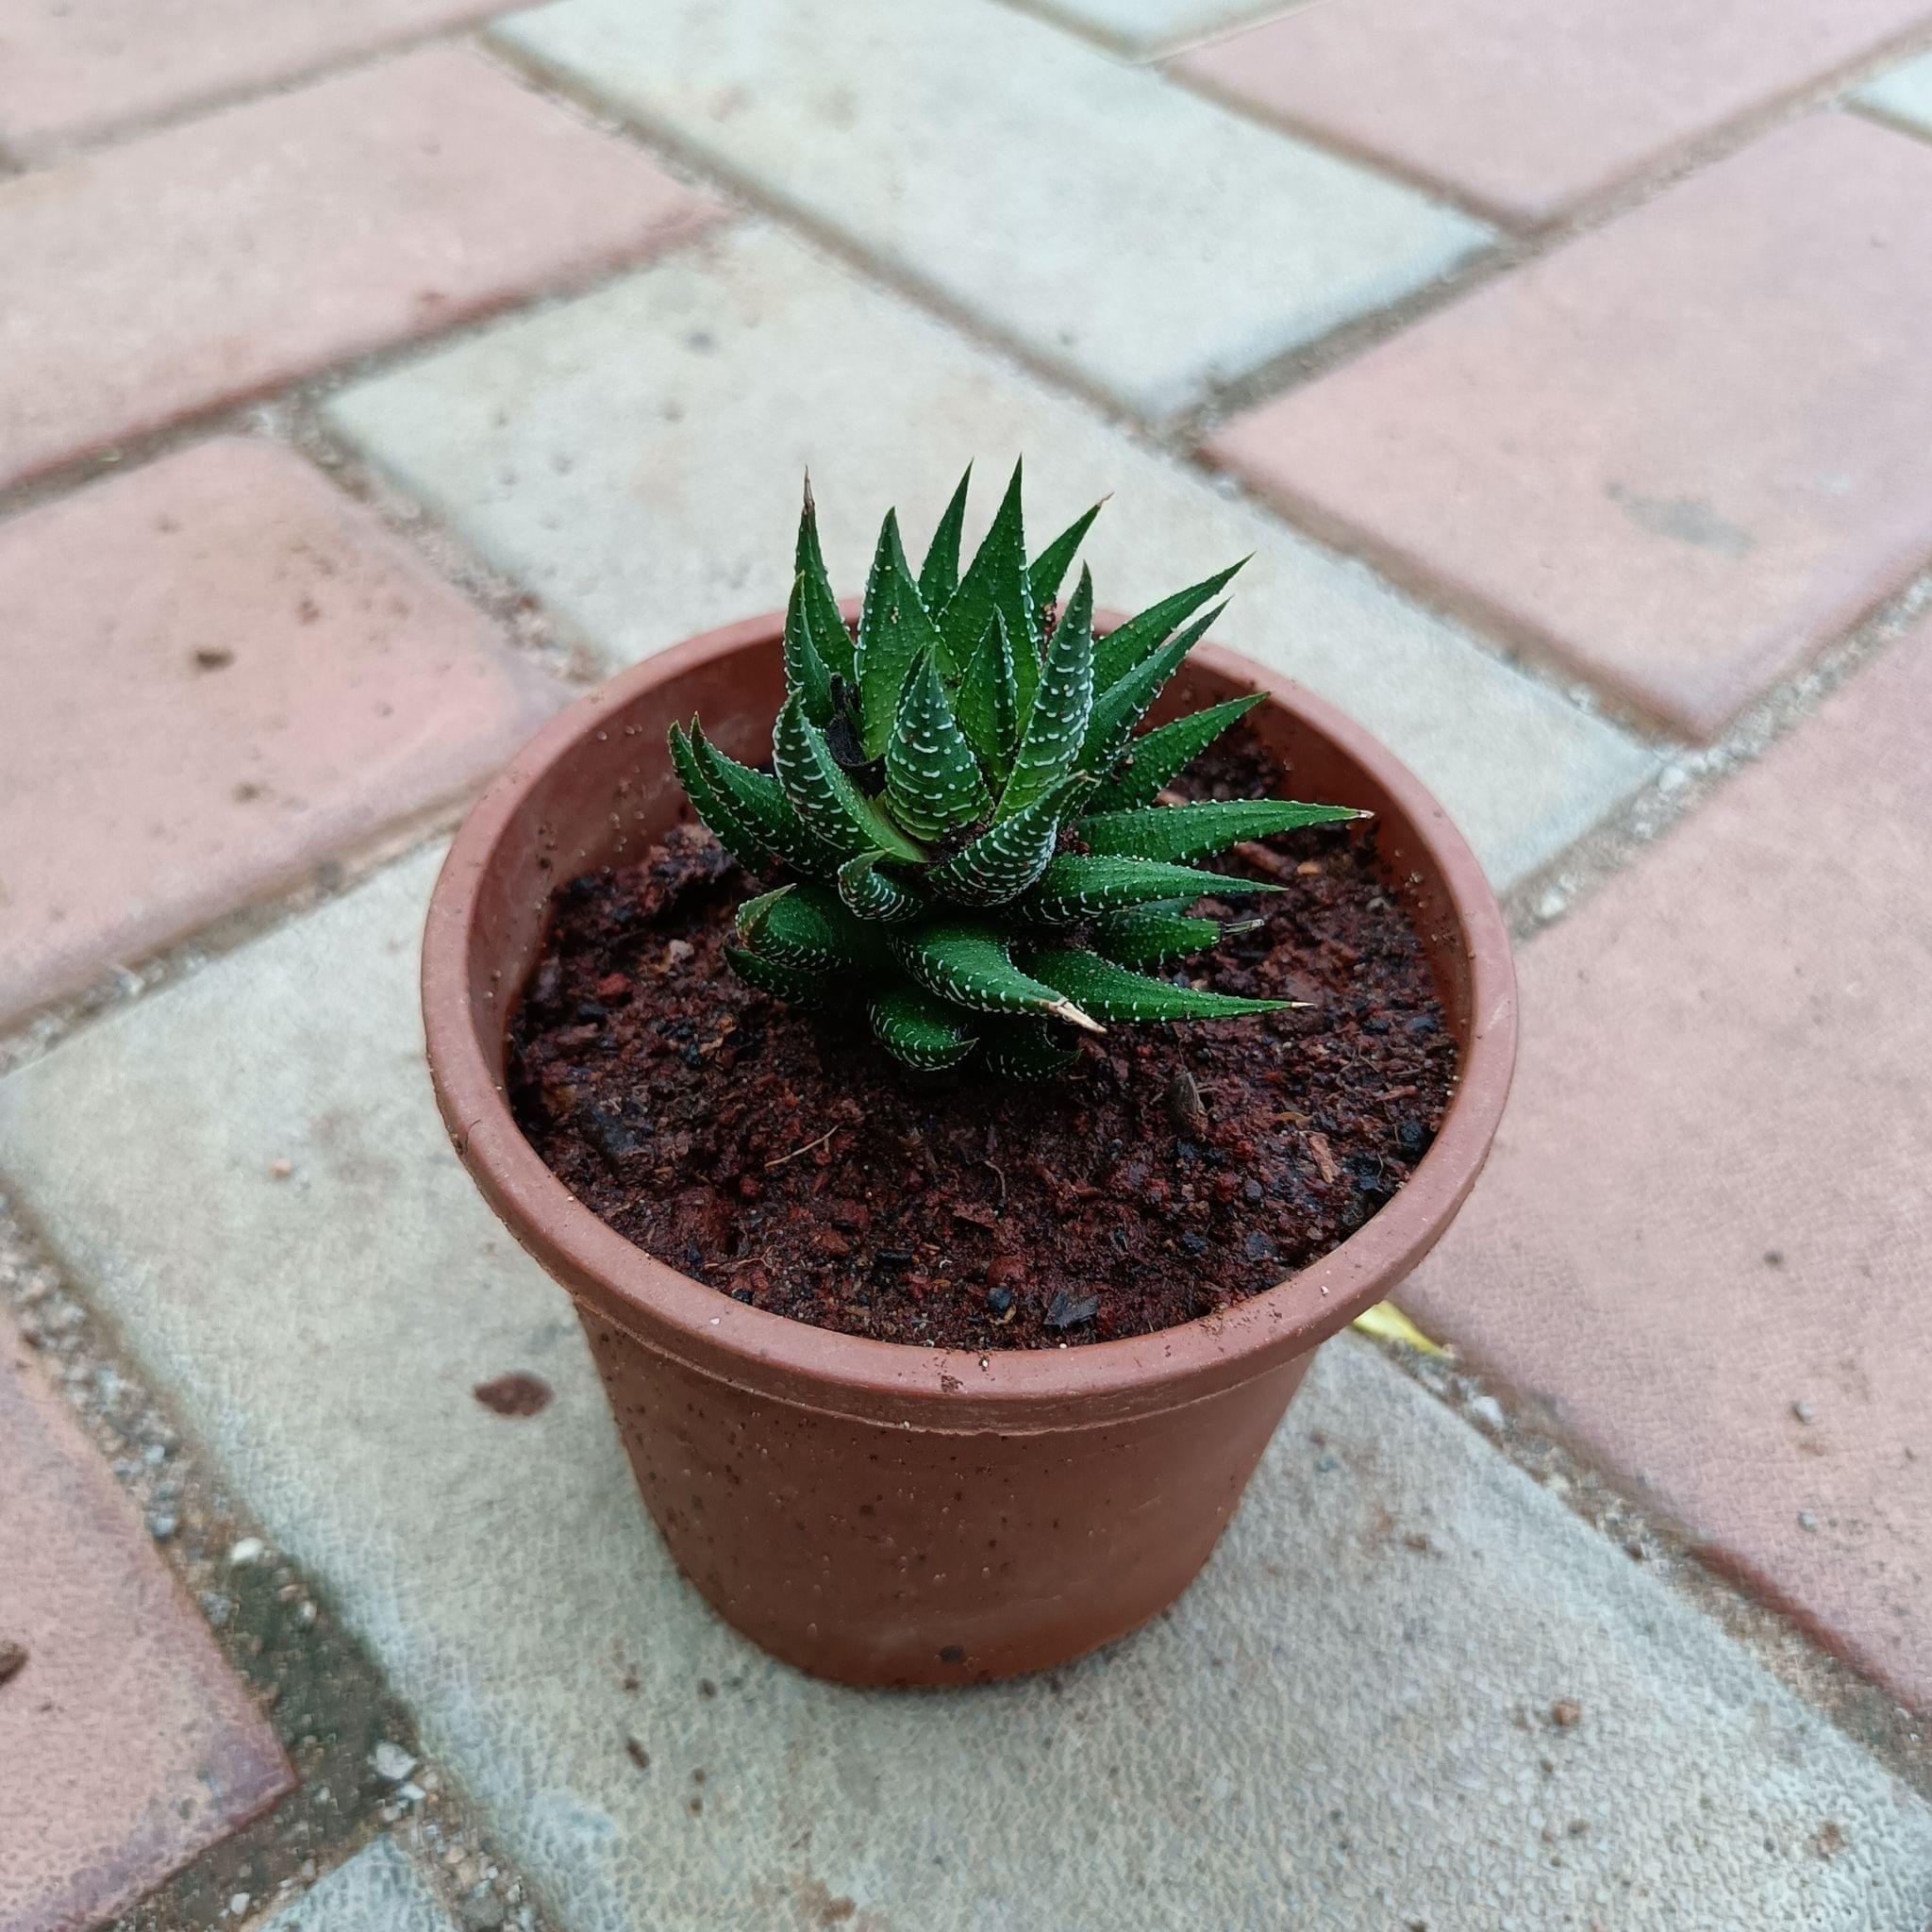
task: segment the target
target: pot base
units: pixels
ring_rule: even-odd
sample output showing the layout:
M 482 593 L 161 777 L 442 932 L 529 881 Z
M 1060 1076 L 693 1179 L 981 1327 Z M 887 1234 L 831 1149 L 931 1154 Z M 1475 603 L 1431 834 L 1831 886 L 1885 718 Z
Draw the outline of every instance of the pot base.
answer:
M 1026 1434 L 904 1429 L 775 1401 L 699 1373 L 641 1343 L 581 1305 L 578 1310 L 644 1500 L 678 1568 L 724 1621 L 784 1662 L 851 1686 L 908 1688 L 995 1680 L 1065 1664 L 1136 1629 L 1172 1604 L 1199 1573 L 1232 1517 L 1251 1474 L 1305 1374 L 1313 1352 L 1206 1400 L 1098 1428 L 1070 1416 L 1065 1426 Z

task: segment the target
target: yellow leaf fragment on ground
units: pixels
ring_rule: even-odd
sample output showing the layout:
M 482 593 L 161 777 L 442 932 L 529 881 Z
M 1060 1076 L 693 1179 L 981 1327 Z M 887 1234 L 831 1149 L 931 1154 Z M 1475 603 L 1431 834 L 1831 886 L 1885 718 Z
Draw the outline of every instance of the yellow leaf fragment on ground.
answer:
M 1391 1303 L 1384 1303 L 1371 1307 L 1356 1319 L 1352 1326 L 1378 1340 L 1402 1343 L 1427 1355 L 1441 1356 L 1447 1352 L 1419 1329 Z

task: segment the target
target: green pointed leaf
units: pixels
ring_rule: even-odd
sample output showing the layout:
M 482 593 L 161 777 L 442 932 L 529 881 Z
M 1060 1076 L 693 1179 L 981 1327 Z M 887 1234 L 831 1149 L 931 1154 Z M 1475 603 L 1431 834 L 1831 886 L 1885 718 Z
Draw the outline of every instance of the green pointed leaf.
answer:
M 1065 1027 L 1055 1022 L 1026 1017 L 994 1019 L 982 1023 L 981 1054 L 989 1071 L 998 1078 L 1032 1082 L 1055 1077 L 1068 1070 L 1079 1058 L 1078 1049 Z
M 917 587 L 926 609 L 934 614 L 941 611 L 958 587 L 961 541 L 972 473 L 970 462 L 941 521 L 922 566 Z
M 1258 881 L 1229 877 L 1179 865 L 1129 858 L 1062 854 L 1051 860 L 1037 886 L 1027 896 L 1022 908 L 1025 915 L 1047 924 L 1067 924 L 1134 905 L 1175 899 L 1189 905 L 1207 895 L 1224 896 L 1274 891 L 1280 888 Z
M 1093 704 L 1092 590 L 1090 574 L 1083 568 L 1075 591 L 1049 644 L 1038 689 L 1026 716 L 1009 775 L 998 808 L 1003 819 L 1019 813 L 1054 787 L 1070 771 L 1083 744 Z
M 841 1004 L 841 995 L 849 996 L 849 985 L 842 985 L 837 974 L 820 973 L 766 959 L 746 949 L 727 942 L 723 948 L 725 958 L 740 977 L 754 989 L 805 1009 L 818 1009 Z
M 1220 592 L 1249 559 L 1244 558 L 1226 569 L 1155 604 L 1100 641 L 1096 652 L 1096 685 L 1103 692 L 1150 655 L 1185 620 Z
M 811 722 L 822 728 L 830 723 L 834 711 L 829 672 L 815 643 L 807 612 L 808 592 L 803 573 L 796 575 L 787 607 L 783 649 L 787 691 L 797 696 Z
M 1063 820 L 1073 808 L 1075 797 L 1091 782 L 1082 774 L 1073 774 L 1061 780 L 1016 816 L 1002 820 L 925 875 L 928 884 L 943 895 L 967 906 L 992 906 L 1014 898 L 1039 878 L 1053 857 Z
M 934 1071 L 952 1066 L 971 1055 L 976 1043 L 976 1034 L 966 1011 L 916 987 L 901 983 L 882 993 L 872 1005 L 871 1020 L 874 1035 L 887 1051 L 906 1064 L 921 1071 Z
M 789 884 L 757 895 L 741 903 L 734 913 L 734 930 L 741 939 L 748 938 L 774 906 L 782 901 L 796 889 Z
M 804 823 L 774 777 L 735 761 L 710 743 L 694 719 L 691 733 L 691 752 L 705 778 L 728 804 L 751 833 L 792 870 L 808 876 L 830 876 L 841 857 Z
M 794 570 L 804 585 L 804 608 L 812 641 L 826 670 L 850 685 L 855 682 L 854 647 L 826 573 L 819 538 L 815 506 L 808 473 L 795 550 Z
M 1265 693 L 1257 693 L 1220 704 L 1163 725 L 1129 741 L 1107 780 L 1094 794 L 1091 803 L 1094 810 L 1124 809 L 1152 804 L 1161 790 L 1224 731 L 1265 700 Z
M 878 636 L 891 612 L 895 575 L 907 568 L 895 510 L 888 510 L 882 525 L 868 576 L 858 630 L 852 683 L 862 691 L 866 675 L 866 659 L 876 650 Z
M 941 668 L 951 679 L 958 676 L 997 612 L 1005 619 L 1013 661 L 1021 712 L 1030 703 L 1039 674 L 1039 629 L 1027 575 L 1021 503 L 1021 467 L 1017 462 L 1010 484 L 983 542 L 938 618 L 945 657 Z
M 756 828 L 708 776 L 689 736 L 675 723 L 668 733 L 673 762 L 694 810 L 729 854 L 749 872 L 763 873 L 772 870 L 775 856 L 758 836 Z
M 1008 769 L 1016 748 L 1019 724 L 1019 689 L 1013 655 L 1004 615 L 995 611 L 958 687 L 957 704 L 959 724 L 984 768 L 995 776 Z
M 1082 769 L 1098 772 L 1109 768 L 1173 674 L 1225 607 L 1218 607 L 1142 660 L 1114 684 L 1098 691 L 1078 763 Z
M 885 756 L 913 667 L 922 657 L 939 658 L 939 635 L 901 558 L 896 560 L 879 622 L 861 636 L 859 672 L 862 744 L 869 757 L 875 758 Z
M 919 891 L 877 869 L 887 854 L 872 851 L 850 859 L 839 868 L 836 887 L 842 904 L 859 919 L 885 924 L 904 923 L 927 909 L 928 902 Z
M 1047 546 L 1028 567 L 1028 582 L 1035 608 L 1043 611 L 1058 596 L 1066 573 L 1081 542 L 1104 504 L 1105 499 L 1089 509 Z
M 853 916 L 833 892 L 816 883 L 810 882 L 780 889 L 741 905 L 736 917 L 738 941 L 765 960 L 815 972 L 872 973 L 885 963 L 882 936 L 877 928 Z
M 908 679 L 886 754 L 886 802 L 896 819 L 922 839 L 938 840 L 972 825 L 991 810 L 991 805 L 972 749 L 941 685 L 932 657 L 925 656 Z
M 925 858 L 923 849 L 906 837 L 838 765 L 818 728 L 809 722 L 801 699 L 795 692 L 781 709 L 774 735 L 774 760 L 778 781 L 801 818 L 842 859 L 874 849 L 904 860 L 917 861 Z
M 1131 966 L 1157 966 L 1211 948 L 1228 932 L 1246 929 L 1258 922 L 1242 922 L 1224 927 L 1220 922 L 1189 916 L 1169 908 L 1155 905 L 1129 908 L 1104 915 L 1091 922 L 1088 936 L 1093 949 L 1121 964 Z
M 1141 974 L 1084 949 L 1041 951 L 1028 956 L 1027 966 L 1038 978 L 1105 1020 L 1126 1023 L 1151 1023 L 1241 1016 L 1278 1010 L 1293 1004 L 1286 1001 L 1233 997 L 1176 985 Z
M 1168 808 L 1153 807 L 1089 815 L 1079 821 L 1079 838 L 1094 854 L 1183 862 L 1217 854 L 1237 843 L 1316 825 L 1334 824 L 1369 815 L 1345 807 L 1271 800 L 1236 800 L 1188 804 Z
M 1018 970 L 1009 956 L 1005 934 L 987 925 L 963 923 L 934 924 L 891 941 L 893 955 L 913 980 L 932 993 L 974 1011 L 1047 1014 L 1090 1030 L 1099 1030 L 1076 1005 Z

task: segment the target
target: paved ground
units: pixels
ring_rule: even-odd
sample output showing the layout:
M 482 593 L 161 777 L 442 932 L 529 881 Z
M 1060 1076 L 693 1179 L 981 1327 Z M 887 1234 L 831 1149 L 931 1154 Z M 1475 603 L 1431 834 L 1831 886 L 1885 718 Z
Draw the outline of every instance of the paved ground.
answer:
M 1932 0 L 1615 1 L 1576 21 L 1522 0 L 575 0 L 503 19 L 472 3 L 0 5 L 0 1932 L 275 1926 L 276 1932 L 1336 1926 L 1339 1932 L 1932 1926 L 1932 1035 L 1926 1024 L 1932 602 Z M 497 1229 L 449 1156 L 423 1075 L 411 977 L 425 895 L 461 803 L 534 723 L 611 669 L 780 598 L 797 468 L 818 475 L 836 575 L 856 582 L 881 502 L 929 519 L 962 463 L 1024 452 L 1041 520 L 1114 491 L 1089 549 L 1106 595 L 1126 603 L 1253 550 L 1224 636 L 1354 709 L 1420 770 L 1468 828 L 1524 939 L 1524 1071 L 1498 1155 L 1462 1223 L 1402 1298 L 1453 1356 L 1332 1344 L 1202 1583 L 1154 1629 L 1049 1679 L 948 1698 L 854 1695 L 799 1679 L 739 1642 L 679 1584 L 641 1514 L 567 1304 Z M 512 1371 L 549 1390 L 537 1413 L 498 1415 L 473 1391 Z

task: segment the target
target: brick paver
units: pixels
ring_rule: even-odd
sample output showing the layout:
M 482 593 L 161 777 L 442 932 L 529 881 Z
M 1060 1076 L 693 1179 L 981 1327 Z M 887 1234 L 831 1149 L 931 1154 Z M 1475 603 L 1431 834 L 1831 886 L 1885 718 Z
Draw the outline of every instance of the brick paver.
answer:
M 271 1806 L 294 1781 L 274 1736 L 152 1546 L 141 1518 L 43 1377 L 19 1331 L 0 1314 L 0 1642 L 26 1653 L 0 1684 L 0 1924 L 9 1932 L 80 1932 L 139 1899 L 197 1853 Z
M 1883 75 L 1858 92 L 1857 100 L 1925 136 L 1932 137 L 1932 53 Z
M 662 248 L 712 211 L 639 153 L 589 129 L 470 53 L 434 48 L 300 92 L 244 106 L 40 174 L 0 183 L 0 260 L 6 264 L 6 300 L 0 304 L 0 485 L 391 342 L 426 334 L 564 278 L 580 277 Z
M 1916 1925 L 1932 1908 L 1932 1814 L 1682 1603 L 1362 1344 L 1328 1350 L 1207 1575 L 1173 1615 L 1083 1668 L 958 1698 L 854 1696 L 778 1666 L 729 1633 L 684 1585 L 649 1527 L 569 1306 L 489 1214 L 449 1151 L 420 1059 L 415 949 L 435 859 L 425 857 L 124 1012 L 0 1084 L 0 1170 L 157 1376 L 176 1394 L 272 1537 L 330 1593 L 420 1718 L 426 1750 L 462 1780 L 499 1841 L 574 1932 L 690 1932 L 836 1924 L 1113 1932 L 1128 1900 L 1137 1932 L 1257 1924 L 1587 1926 L 1592 1913 L 1618 1932 Z M 475 1399 L 475 1386 L 511 1370 L 539 1374 L 555 1392 L 541 1414 L 505 1418 Z
M 0 1020 L 77 985 L 337 857 L 379 828 L 466 790 L 490 773 L 566 693 L 504 648 L 491 625 L 361 508 L 339 495 L 297 457 L 270 444 L 225 438 L 0 524 L 0 633 L 7 658 L 7 700 L 0 708 Z
M 1148 58 L 1162 51 L 1245 26 L 1307 0 L 1039 0 L 1037 10 L 1079 27 L 1138 58 Z
M 1536 941 L 1524 961 L 1524 1050 L 1499 1148 L 1460 1223 L 1402 1298 L 1420 1318 L 1546 1406 L 1558 1426 L 1683 1519 L 1722 1558 L 1788 1603 L 1900 1695 L 1932 1710 L 1932 1417 L 1924 1390 L 1932 1346 L 1932 1235 L 1924 1182 L 1932 1168 L 1932 1026 L 1924 998 L 1932 927 L 1924 889 L 1932 799 L 1924 732 L 1932 709 L 1932 629 L 1922 628 L 1574 918 Z
M 1513 879 L 1553 855 L 1651 770 L 1635 744 L 1488 657 L 1374 579 L 1222 494 L 891 298 L 866 289 L 775 232 L 751 226 L 584 299 L 509 324 L 337 397 L 331 420 L 488 555 L 570 619 L 613 664 L 784 601 L 800 469 L 810 464 L 838 580 L 860 585 L 883 507 L 898 502 L 912 531 L 931 526 L 966 461 L 978 459 L 985 514 L 1016 451 L 1024 451 L 1041 535 L 1111 491 L 1088 548 L 1103 596 L 1136 606 L 1252 551 L 1219 636 L 1288 669 L 1374 725 L 1438 789 L 1500 880 Z
M 1932 369 L 1924 351 L 1932 288 L 1932 146 L 1846 115 L 1801 123 L 1662 195 L 1653 204 L 1431 318 L 1321 380 L 1229 424 L 1210 442 L 1211 452 L 1323 527 L 1343 529 L 1400 574 L 1557 653 L 1623 697 L 1690 734 L 1707 737 L 1932 557 Z
M 1353 0 L 1308 7 L 1183 57 L 1180 69 L 1208 86 L 1283 122 L 1458 196 L 1512 225 L 1534 226 L 1654 167 L 1734 120 L 1805 92 L 1932 19 L 1926 0 L 1621 0 L 1572 8 L 1533 0 Z
M 410 1857 L 386 1838 L 364 1848 L 293 1904 L 266 1923 L 260 1932 L 457 1932 L 457 1924 Z M 516 1922 L 492 1918 L 480 1899 L 464 1925 L 464 1932 L 485 1932 L 485 1928 Z
M 1034 19 L 982 0 L 684 0 L 642 10 L 624 0 L 570 0 L 508 21 L 494 31 L 508 45 L 826 229 L 1049 362 L 1151 417 L 1186 408 L 1221 382 L 1426 283 L 1482 245 L 1486 229 L 1369 173 L 1270 133 Z
M 264 7 L 254 0 L 92 0 L 78 5 L 48 0 L 14 0 L 0 14 L 0 146 L 40 159 L 137 121 L 181 112 L 231 92 L 274 84 L 335 61 L 357 58 L 392 42 L 504 10 L 503 0 L 347 0 Z

